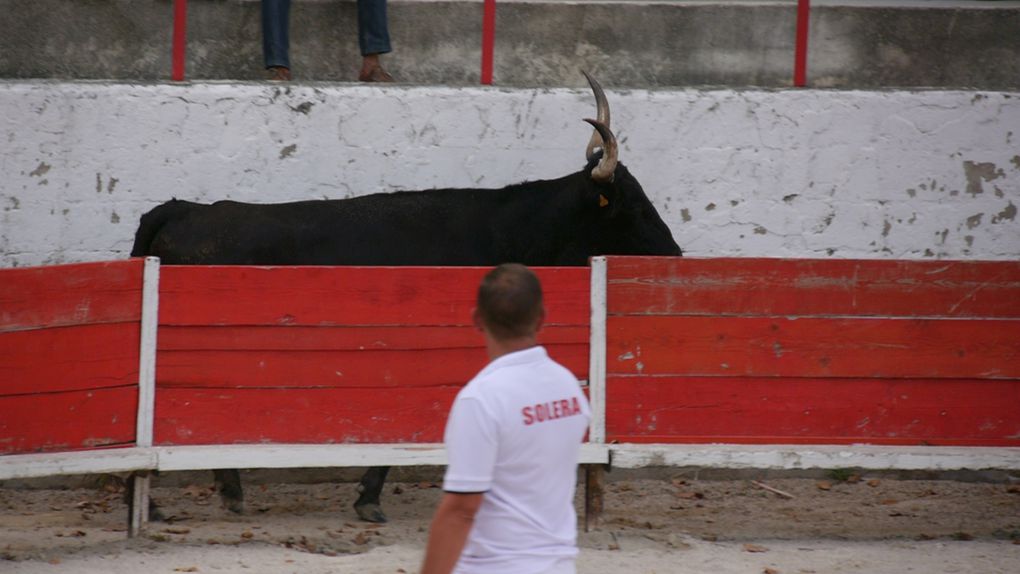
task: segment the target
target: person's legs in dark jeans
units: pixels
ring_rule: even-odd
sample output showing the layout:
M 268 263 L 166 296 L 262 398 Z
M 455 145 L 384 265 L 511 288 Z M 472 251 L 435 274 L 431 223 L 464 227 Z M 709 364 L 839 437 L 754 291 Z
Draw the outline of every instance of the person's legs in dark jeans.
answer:
M 289 18 L 290 0 L 262 0 L 261 5 L 263 48 L 265 67 L 273 72 L 272 79 L 290 80 L 289 47 Z
M 379 55 L 392 52 L 388 30 L 387 9 L 386 0 L 357 0 L 359 48 L 363 58 L 362 68 L 359 74 L 359 81 L 393 82 L 393 78 L 382 68 L 379 62 Z

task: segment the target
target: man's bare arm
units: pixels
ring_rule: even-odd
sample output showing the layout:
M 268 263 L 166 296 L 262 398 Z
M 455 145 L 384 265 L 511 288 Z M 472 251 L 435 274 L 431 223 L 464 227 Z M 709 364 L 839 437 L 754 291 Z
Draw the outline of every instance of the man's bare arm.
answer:
M 474 518 L 482 502 L 483 493 L 471 493 L 467 494 L 446 492 L 443 496 L 432 520 L 426 552 L 421 574 L 449 574 L 455 566 L 465 545 L 474 522 Z

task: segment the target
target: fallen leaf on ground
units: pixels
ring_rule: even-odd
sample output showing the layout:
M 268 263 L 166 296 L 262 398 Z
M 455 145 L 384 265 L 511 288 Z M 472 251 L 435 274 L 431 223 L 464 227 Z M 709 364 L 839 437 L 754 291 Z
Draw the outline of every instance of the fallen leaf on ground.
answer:
M 163 528 L 162 532 L 173 534 L 185 534 L 190 533 L 190 528 L 178 527 L 171 527 L 167 528 Z
M 353 541 L 356 545 L 365 545 L 368 541 L 368 537 L 365 532 L 359 532 Z
M 780 571 L 775 569 L 766 567 L 763 571 L 763 574 L 780 574 Z
M 743 550 L 747 552 L 756 553 L 762 553 L 770 551 L 768 548 L 757 544 L 745 543 L 743 546 Z
M 870 487 L 877 487 L 880 483 L 881 481 L 877 479 L 869 479 L 866 484 Z
M 827 491 L 831 489 L 832 487 L 831 483 L 827 481 L 820 481 L 816 483 L 816 485 L 818 489 Z

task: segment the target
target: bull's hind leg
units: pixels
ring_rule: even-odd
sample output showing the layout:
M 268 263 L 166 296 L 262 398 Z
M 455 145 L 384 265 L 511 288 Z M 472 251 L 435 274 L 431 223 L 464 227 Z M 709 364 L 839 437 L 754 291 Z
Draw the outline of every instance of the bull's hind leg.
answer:
M 388 519 L 382 510 L 379 498 L 390 467 L 370 467 L 363 476 L 358 487 L 359 497 L 355 503 L 354 508 L 358 516 L 365 521 L 377 523 L 385 523 Z
M 215 469 L 214 474 L 216 487 L 220 495 L 223 505 L 232 512 L 239 514 L 243 513 L 244 505 L 242 488 L 238 469 Z

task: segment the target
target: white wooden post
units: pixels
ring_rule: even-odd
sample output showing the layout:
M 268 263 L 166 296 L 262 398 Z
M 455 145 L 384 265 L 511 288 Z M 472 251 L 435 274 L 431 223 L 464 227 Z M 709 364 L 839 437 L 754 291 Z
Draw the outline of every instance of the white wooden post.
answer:
M 590 332 L 589 395 L 592 414 L 589 433 L 589 442 L 593 445 L 603 447 L 605 442 L 606 380 L 607 263 L 605 257 L 595 257 L 591 259 L 590 294 Z M 590 531 L 598 527 L 603 508 L 605 464 L 590 464 L 585 466 L 585 531 Z
M 136 436 L 136 446 L 140 448 L 151 448 L 153 443 L 155 391 L 156 354 L 158 323 L 159 283 L 160 261 L 155 257 L 147 257 L 144 262 L 142 300 L 140 357 L 139 362 L 139 385 Z M 132 513 L 130 517 L 129 536 L 134 537 L 140 533 L 148 521 L 149 494 L 151 478 L 149 471 L 132 475 L 133 487 Z
M 606 333 L 607 311 L 607 264 L 605 256 L 592 257 L 591 264 L 590 289 L 591 306 L 590 313 L 590 345 L 589 384 L 590 402 L 592 413 L 589 435 L 589 442 L 596 444 L 605 444 L 606 386 Z

